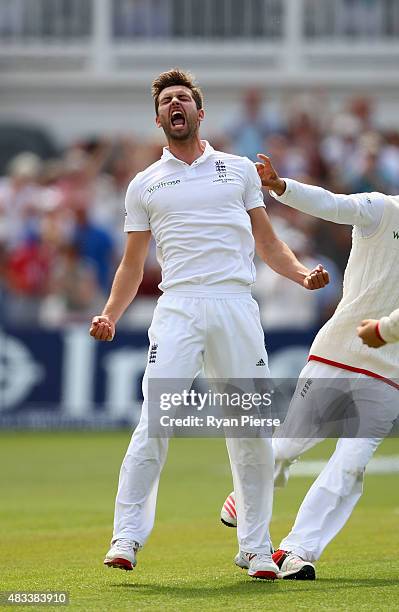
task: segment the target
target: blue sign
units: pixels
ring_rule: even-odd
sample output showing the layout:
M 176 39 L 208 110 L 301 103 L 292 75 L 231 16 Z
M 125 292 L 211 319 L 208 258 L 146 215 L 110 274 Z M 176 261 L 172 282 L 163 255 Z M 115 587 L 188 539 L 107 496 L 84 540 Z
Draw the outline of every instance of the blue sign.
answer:
M 6 328 L 0 329 L 0 428 L 33 428 L 37 429 L 86 428 L 100 429 L 134 425 L 138 421 L 142 399 L 141 382 L 148 356 L 148 339 L 146 330 L 135 332 L 119 331 L 113 343 L 95 341 L 88 335 L 87 326 L 75 325 L 61 331 L 49 331 L 45 329 L 26 330 Z M 271 333 L 266 335 L 266 344 L 269 355 L 271 372 L 274 377 L 296 378 L 305 363 L 309 346 L 314 336 L 314 330 L 297 332 Z

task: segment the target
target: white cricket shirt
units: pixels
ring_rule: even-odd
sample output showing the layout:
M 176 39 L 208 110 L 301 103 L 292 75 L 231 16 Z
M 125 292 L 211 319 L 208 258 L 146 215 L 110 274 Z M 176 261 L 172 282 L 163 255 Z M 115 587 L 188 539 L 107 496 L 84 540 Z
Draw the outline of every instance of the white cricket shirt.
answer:
M 399 197 L 389 196 L 379 193 L 371 193 L 344 195 L 332 193 L 319 187 L 309 186 L 286 178 L 287 189 L 282 196 L 272 195 L 281 202 L 302 211 L 333 222 L 353 225 L 352 248 L 344 276 L 343 295 L 334 314 L 318 333 L 310 349 L 310 359 L 373 376 L 397 380 L 399 376 L 399 352 L 396 345 L 387 345 L 377 350 L 364 345 L 357 335 L 357 327 L 363 319 L 372 318 L 379 319 L 388 312 L 396 308 L 398 301 L 397 287 L 399 282 Z
M 127 189 L 125 232 L 151 230 L 157 244 L 157 257 L 162 269 L 162 281 L 159 288 L 164 291 L 170 289 L 196 293 L 249 291 L 255 280 L 255 268 L 253 261 L 255 246 L 248 211 L 254 208 L 264 206 L 261 184 L 254 164 L 247 158 L 216 151 L 207 142 L 203 154 L 190 165 L 176 158 L 165 148 L 161 159 L 136 176 Z

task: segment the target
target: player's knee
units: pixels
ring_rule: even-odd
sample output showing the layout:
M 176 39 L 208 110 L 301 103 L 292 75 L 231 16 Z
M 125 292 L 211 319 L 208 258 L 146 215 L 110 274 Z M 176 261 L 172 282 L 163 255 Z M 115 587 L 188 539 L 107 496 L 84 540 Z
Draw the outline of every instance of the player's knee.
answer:
M 351 468 L 345 468 L 343 471 L 342 488 L 341 490 L 342 496 L 347 496 L 357 491 L 361 492 L 363 488 L 363 485 L 365 469 L 364 468 L 352 466 Z
M 154 463 L 158 463 L 162 464 L 165 460 L 168 448 L 168 441 L 165 439 L 148 439 L 144 444 L 131 444 L 125 457 L 125 462 L 129 463 L 133 463 L 137 466 L 141 466 L 145 464 Z
M 364 452 L 357 453 L 356 451 L 352 453 L 347 453 L 339 457 L 338 465 L 336 467 L 340 468 L 345 475 L 349 479 L 353 479 L 356 481 L 363 481 L 366 467 L 370 460 L 372 453 Z
M 243 465 L 273 465 L 273 455 L 271 443 L 269 439 L 258 438 L 260 439 L 239 439 L 232 441 L 230 439 L 229 448 L 229 452 L 232 463 Z
M 343 464 L 343 468 L 344 472 L 352 476 L 357 479 L 363 479 L 366 467 L 370 457 L 366 457 L 359 455 L 353 455 L 355 456 L 347 457 L 345 463 Z

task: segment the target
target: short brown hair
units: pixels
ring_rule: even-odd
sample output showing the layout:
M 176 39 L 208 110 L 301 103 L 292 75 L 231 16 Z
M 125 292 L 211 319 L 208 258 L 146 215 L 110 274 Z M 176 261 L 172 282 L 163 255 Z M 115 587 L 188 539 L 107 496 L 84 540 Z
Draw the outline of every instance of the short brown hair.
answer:
M 176 86 L 180 85 L 186 87 L 191 90 L 193 98 L 196 104 L 197 110 L 202 109 L 203 105 L 203 96 L 202 92 L 195 82 L 195 78 L 191 73 L 183 71 L 178 68 L 175 68 L 162 73 L 153 81 L 151 90 L 155 105 L 156 114 L 158 114 L 159 98 L 160 93 L 167 87 Z

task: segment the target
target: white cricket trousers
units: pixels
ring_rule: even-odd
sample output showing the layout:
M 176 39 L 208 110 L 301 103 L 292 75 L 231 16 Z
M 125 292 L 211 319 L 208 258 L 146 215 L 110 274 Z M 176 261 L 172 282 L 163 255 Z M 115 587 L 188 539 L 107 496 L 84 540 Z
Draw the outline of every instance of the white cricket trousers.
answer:
M 148 383 L 151 378 L 184 379 L 194 380 L 203 370 L 207 378 L 256 379 L 270 377 L 263 332 L 260 322 L 258 305 L 249 293 L 220 294 L 210 297 L 178 292 L 166 292 L 158 301 L 148 334 L 150 343 L 149 359 L 143 380 L 143 393 L 144 399 L 140 421 L 133 435 L 121 467 L 115 510 L 113 541 L 119 538 L 127 538 L 144 545 L 153 527 L 155 515 L 157 493 L 160 475 L 168 451 L 168 438 L 148 438 Z M 236 498 L 238 524 L 237 533 L 240 549 L 244 551 L 270 553 L 269 525 L 272 513 L 274 460 L 270 438 L 226 438 Z M 194 454 L 196 441 L 192 439 Z
M 363 491 L 363 482 L 365 469 L 373 454 L 384 437 L 388 435 L 399 412 L 399 391 L 380 380 L 361 374 L 311 360 L 302 371 L 283 426 L 287 426 L 287 431 L 294 432 L 296 426 L 301 435 L 301 415 L 304 410 L 320 415 L 323 411 L 323 401 L 326 407 L 335 388 L 348 388 L 355 404 L 363 416 L 366 430 L 374 432 L 374 437 L 362 438 L 353 438 L 343 437 L 338 440 L 335 451 L 326 465 L 307 493 L 301 505 L 291 532 L 280 544 L 280 549 L 294 552 L 307 561 L 318 560 L 325 548 L 344 526 L 351 514 Z M 276 438 L 272 440 L 276 464 L 281 461 L 293 461 L 324 438 L 317 436 L 317 428 L 321 419 L 313 418 L 315 428 L 312 437 Z M 312 381 L 304 393 L 305 381 Z M 283 435 L 283 431 L 277 435 Z

